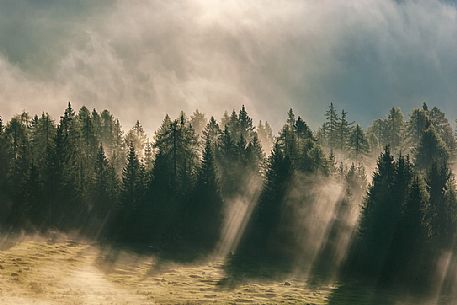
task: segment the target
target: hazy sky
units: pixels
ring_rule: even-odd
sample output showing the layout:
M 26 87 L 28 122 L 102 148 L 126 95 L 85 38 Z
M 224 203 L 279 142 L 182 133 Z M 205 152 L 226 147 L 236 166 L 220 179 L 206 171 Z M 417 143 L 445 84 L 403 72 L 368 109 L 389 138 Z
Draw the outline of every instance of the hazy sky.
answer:
M 48 111 L 55 117 L 61 114 L 69 99 L 78 109 L 82 104 L 99 109 L 108 108 L 121 119 L 125 128 L 130 128 L 135 119 L 140 119 L 148 130 L 156 129 L 166 112 L 175 116 L 180 109 L 190 113 L 195 109 L 220 116 L 224 109 L 231 110 L 244 104 L 255 117 L 269 120 L 276 127 L 283 123 L 288 108 L 292 107 L 314 127 L 323 119 L 323 112 L 331 100 L 349 112 L 350 117 L 366 125 L 374 118 L 383 115 L 392 105 L 398 105 L 406 112 L 425 100 L 444 109 L 452 120 L 457 116 L 457 11 L 455 3 L 449 1 L 331 0 L 288 1 L 278 0 L 224 0 L 167 1 L 151 0 L 0 0 L 0 114 L 7 117 L 24 110 L 34 113 Z

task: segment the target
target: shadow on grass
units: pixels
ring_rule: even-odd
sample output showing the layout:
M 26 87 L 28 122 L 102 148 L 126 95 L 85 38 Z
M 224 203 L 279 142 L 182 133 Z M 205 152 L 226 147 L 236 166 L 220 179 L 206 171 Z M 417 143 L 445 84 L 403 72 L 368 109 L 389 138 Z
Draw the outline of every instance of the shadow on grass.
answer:
M 187 264 L 194 264 L 208 260 L 209 251 L 190 247 L 182 245 L 178 246 L 164 246 L 160 247 L 156 246 L 148 245 L 144 243 L 111 243 L 113 242 L 99 245 L 100 250 L 97 259 L 97 266 L 106 273 L 113 271 L 119 266 L 129 265 L 135 267 L 140 262 L 150 261 L 148 274 L 153 274 L 159 272 L 166 271 L 170 266 L 178 264 L 186 265 Z

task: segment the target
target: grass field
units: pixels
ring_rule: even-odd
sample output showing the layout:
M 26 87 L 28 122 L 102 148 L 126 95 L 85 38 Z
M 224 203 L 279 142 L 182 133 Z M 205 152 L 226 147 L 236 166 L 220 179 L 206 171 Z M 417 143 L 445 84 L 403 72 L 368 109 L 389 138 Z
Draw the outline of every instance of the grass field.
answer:
M 121 305 L 134 304 L 267 304 L 392 305 L 415 305 L 456 304 L 442 297 L 439 302 L 433 298 L 426 300 L 406 297 L 399 291 L 376 291 L 365 288 L 361 285 L 335 283 L 319 285 L 308 285 L 303 277 L 291 275 L 269 280 L 235 279 L 225 273 L 223 261 L 205 260 L 198 263 L 186 264 L 160 260 L 155 257 L 104 248 L 82 241 L 73 240 L 63 237 L 50 241 L 41 237 L 35 238 L 28 237 L 15 242 L 2 243 L 3 247 L 0 251 L 0 305 L 51 304 L 76 305 L 82 304 Z
M 283 279 L 275 281 L 248 281 L 227 284 L 222 262 L 207 262 L 195 264 L 177 264 L 169 262 L 161 262 L 151 256 L 140 256 L 124 252 L 110 253 L 109 258 L 98 248 L 87 243 L 64 240 L 53 242 L 39 239 L 21 241 L 6 248 L 0 252 L 0 304 L 181 304 L 326 304 L 334 288 L 330 286 L 308 289 L 304 281 L 292 278 Z

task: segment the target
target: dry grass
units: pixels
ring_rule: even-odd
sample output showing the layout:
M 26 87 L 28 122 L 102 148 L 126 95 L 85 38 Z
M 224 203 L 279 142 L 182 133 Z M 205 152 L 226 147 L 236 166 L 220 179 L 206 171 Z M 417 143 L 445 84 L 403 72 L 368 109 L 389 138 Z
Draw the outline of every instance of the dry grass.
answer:
M 53 243 L 49 243 L 43 240 L 26 240 L 0 252 L 0 304 L 145 304 L 326 304 L 328 297 L 332 291 L 332 287 L 324 287 L 312 290 L 307 289 L 304 282 L 293 278 L 283 281 L 257 282 L 248 281 L 229 288 L 220 284 L 225 277 L 221 262 L 208 262 L 190 265 L 181 265 L 170 263 L 160 263 L 152 257 L 143 257 L 124 252 L 117 254 L 109 265 L 99 249 L 93 245 L 63 240 Z

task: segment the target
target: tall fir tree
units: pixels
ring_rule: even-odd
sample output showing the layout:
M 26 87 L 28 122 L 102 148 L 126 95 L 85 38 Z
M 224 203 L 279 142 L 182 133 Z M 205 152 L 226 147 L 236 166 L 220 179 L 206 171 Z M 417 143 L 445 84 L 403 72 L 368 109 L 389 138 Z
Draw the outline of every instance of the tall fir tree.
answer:
M 353 159 L 357 161 L 359 161 L 363 159 L 363 157 L 367 155 L 369 151 L 369 146 L 368 141 L 362 128 L 357 124 L 353 130 L 350 135 L 348 144 L 349 146 L 350 154 Z

